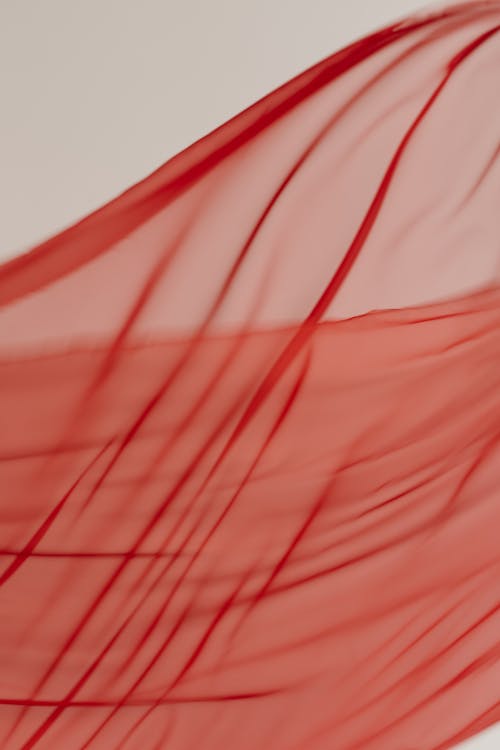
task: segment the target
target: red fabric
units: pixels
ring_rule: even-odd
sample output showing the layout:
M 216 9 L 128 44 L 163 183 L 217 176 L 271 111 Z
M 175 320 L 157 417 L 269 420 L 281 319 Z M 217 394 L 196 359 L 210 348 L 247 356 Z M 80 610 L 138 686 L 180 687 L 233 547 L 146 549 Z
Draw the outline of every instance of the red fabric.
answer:
M 3 750 L 430 750 L 445 748 L 500 718 L 500 309 L 499 262 L 500 2 L 469 3 L 399 24 L 357 42 L 298 77 L 170 161 L 150 177 L 83 221 L 0 269 L 0 582 L 0 745 Z

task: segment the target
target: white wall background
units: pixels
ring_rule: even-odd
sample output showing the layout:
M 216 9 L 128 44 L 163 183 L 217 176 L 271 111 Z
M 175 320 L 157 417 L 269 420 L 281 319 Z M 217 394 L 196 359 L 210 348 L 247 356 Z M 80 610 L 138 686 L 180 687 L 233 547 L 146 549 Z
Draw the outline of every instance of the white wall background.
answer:
M 427 5 L 421 0 L 139 0 L 0 0 L 0 235 L 0 261 L 7 258 L 62 228 L 135 182 L 184 147 L 295 74 L 359 36 Z M 499 726 L 462 746 L 464 750 L 500 750 Z

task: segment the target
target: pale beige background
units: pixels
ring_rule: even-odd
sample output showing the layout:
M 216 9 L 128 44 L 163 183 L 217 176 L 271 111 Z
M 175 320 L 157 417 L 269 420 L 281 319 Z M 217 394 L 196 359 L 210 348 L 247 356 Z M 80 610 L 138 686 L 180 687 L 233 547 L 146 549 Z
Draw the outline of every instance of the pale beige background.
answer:
M 289 78 L 356 37 L 423 6 L 422 0 L 0 0 L 1 137 L 0 142 L 0 258 L 40 240 L 144 176 L 168 157 Z
M 6 259 L 75 220 L 142 177 L 172 155 L 290 77 L 364 33 L 427 5 L 419 0 L 0 0 L 0 206 L 0 260 Z M 499 750 L 500 726 L 463 746 L 463 750 Z

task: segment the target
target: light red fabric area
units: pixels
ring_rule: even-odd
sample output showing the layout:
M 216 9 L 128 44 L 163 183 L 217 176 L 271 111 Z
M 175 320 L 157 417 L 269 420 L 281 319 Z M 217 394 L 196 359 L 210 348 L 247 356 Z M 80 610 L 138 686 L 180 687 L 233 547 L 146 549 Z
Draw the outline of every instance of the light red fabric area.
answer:
M 0 748 L 8 750 L 440 750 L 500 719 L 500 146 L 500 2 L 470 3 L 396 24 L 348 47 L 290 82 L 178 156 L 138 185 L 89 217 L 0 269 Z

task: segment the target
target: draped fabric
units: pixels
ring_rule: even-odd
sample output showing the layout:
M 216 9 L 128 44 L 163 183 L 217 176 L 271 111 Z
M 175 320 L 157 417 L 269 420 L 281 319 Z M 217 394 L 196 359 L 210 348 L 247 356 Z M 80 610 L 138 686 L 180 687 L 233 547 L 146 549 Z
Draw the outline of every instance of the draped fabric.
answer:
M 442 750 L 500 719 L 500 686 L 500 1 L 465 4 L 402 21 L 353 44 L 283 86 L 164 165 L 158 171 L 82 221 L 0 268 L 0 748 L 13 750 Z

